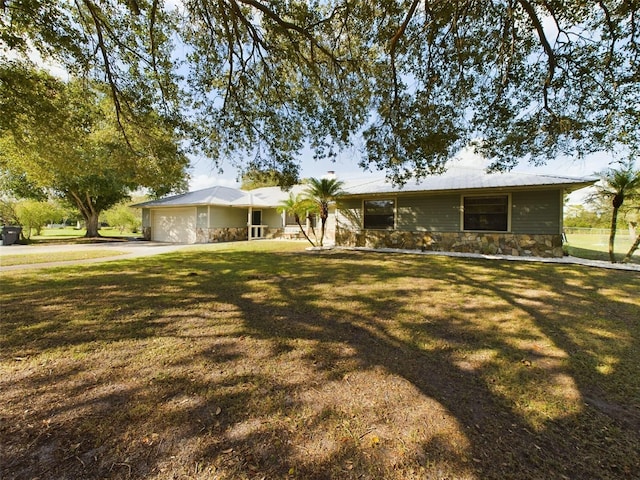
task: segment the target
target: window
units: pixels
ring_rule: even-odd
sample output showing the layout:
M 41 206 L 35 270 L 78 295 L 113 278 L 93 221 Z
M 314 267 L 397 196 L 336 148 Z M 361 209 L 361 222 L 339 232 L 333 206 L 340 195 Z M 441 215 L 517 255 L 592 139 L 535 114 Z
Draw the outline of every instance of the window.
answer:
M 395 225 L 395 200 L 366 200 L 364 203 L 364 229 L 394 229 Z
M 472 197 L 463 197 L 463 229 L 475 231 L 508 231 L 509 227 L 509 195 L 500 195 L 502 196 Z
M 295 215 L 292 213 L 287 211 L 285 215 L 285 225 L 297 225 L 297 223 L 295 219 Z M 304 218 L 300 218 L 301 223 L 304 223 Z
M 309 213 L 306 218 L 308 219 L 309 225 L 312 228 L 316 228 L 317 224 L 317 215 L 314 213 Z M 304 219 L 300 219 L 303 221 L 304 221 Z
M 197 209 L 197 215 L 196 226 L 199 228 L 207 228 L 208 226 L 208 207 L 204 206 L 198 206 Z

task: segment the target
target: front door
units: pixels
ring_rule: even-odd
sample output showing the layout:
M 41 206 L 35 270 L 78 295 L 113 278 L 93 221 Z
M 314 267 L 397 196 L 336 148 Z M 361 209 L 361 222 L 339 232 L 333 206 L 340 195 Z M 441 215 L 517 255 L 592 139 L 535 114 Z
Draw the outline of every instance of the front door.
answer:
M 252 213 L 252 225 L 261 225 L 262 223 L 262 214 L 261 210 L 253 210 Z
M 262 214 L 261 210 L 252 210 L 251 221 L 251 239 L 262 238 L 263 234 L 261 225 L 262 223 Z

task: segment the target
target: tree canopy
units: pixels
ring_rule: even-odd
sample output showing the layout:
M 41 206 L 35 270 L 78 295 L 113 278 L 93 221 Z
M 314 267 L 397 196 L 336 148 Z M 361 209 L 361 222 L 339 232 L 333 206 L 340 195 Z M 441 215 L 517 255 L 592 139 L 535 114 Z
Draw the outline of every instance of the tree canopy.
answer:
M 0 119 L 0 171 L 7 171 L 6 177 L 20 179 L 19 186 L 29 186 L 20 191 L 48 192 L 63 198 L 78 208 L 87 223 L 87 236 L 98 236 L 98 217 L 101 212 L 127 197 L 135 189 L 145 187 L 157 196 L 184 188 L 188 160 L 179 147 L 179 141 L 172 126 L 167 124 L 153 109 L 140 110 L 134 119 L 125 124 L 117 121 L 113 106 L 104 92 L 104 85 L 85 81 L 63 82 L 47 74 L 24 65 L 13 65 L 11 70 L 0 69 L 1 93 L 11 90 L 22 92 L 22 99 L 9 106 L 11 114 Z
M 492 161 L 492 169 L 508 169 L 520 161 L 542 163 L 562 154 L 578 156 L 605 149 L 634 153 L 640 136 L 640 29 L 638 0 L 601 0 L 593 3 L 579 0 L 453 0 L 445 2 L 425 0 L 383 0 L 375 3 L 350 0 L 188 0 L 178 3 L 155 0 L 81 0 L 72 3 L 53 0 L 1 0 L 0 40 L 5 50 L 27 53 L 31 47 L 64 65 L 72 73 L 93 76 L 106 82 L 119 119 L 132 117 L 151 105 L 175 126 L 190 134 L 192 148 L 216 161 L 228 159 L 266 170 L 278 170 L 285 179 L 298 173 L 297 155 L 307 146 L 319 157 L 331 157 L 344 147 L 362 142 L 361 167 L 383 170 L 397 181 L 442 170 L 446 160 L 468 143 Z

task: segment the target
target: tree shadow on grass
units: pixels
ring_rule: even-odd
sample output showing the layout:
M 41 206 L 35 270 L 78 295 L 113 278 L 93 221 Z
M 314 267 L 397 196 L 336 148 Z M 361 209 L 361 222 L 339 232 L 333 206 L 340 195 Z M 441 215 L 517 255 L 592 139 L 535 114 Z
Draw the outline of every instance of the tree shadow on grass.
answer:
M 637 381 L 620 392 L 625 379 L 638 375 L 638 281 L 632 274 L 543 265 L 501 264 L 430 257 L 352 253 L 296 254 L 228 252 L 210 255 L 194 253 L 161 257 L 143 262 L 122 262 L 116 274 L 112 264 L 86 279 L 77 269 L 44 290 L 37 279 L 12 288 L 19 302 L 33 310 L 6 323 L 8 358 L 30 351 L 27 369 L 9 365 L 2 395 L 6 413 L 0 433 L 9 440 L 3 461 L 6 479 L 39 476 L 98 478 L 216 478 L 474 478 L 633 478 L 639 459 L 636 423 L 626 420 L 637 410 Z M 21 403 L 30 399 L 34 408 L 22 411 Z M 66 308 L 51 309 L 49 305 L 65 301 Z M 28 295 L 29 288 L 39 289 L 37 299 Z M 81 313 L 71 314 L 73 305 L 82 304 Z

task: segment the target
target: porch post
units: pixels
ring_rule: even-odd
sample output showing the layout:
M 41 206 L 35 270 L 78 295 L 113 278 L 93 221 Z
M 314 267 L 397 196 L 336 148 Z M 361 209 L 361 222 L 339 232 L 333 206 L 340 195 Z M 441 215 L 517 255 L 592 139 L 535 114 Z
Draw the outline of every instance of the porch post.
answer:
M 249 241 L 252 240 L 252 206 L 249 206 L 248 209 L 248 218 L 247 222 L 248 230 L 248 239 Z

